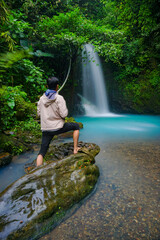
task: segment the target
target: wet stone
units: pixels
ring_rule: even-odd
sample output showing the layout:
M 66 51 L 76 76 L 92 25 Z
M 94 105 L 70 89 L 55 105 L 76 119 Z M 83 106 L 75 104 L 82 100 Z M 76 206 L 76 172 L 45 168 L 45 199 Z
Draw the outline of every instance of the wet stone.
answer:
M 0 167 L 4 166 L 10 163 L 12 159 L 12 158 L 11 154 L 10 154 L 6 152 L 1 152 L 0 155 Z
M 88 195 L 94 187 L 97 181 L 99 174 L 99 170 L 95 163 L 94 157 L 98 154 L 100 150 L 98 146 L 94 144 L 84 143 L 80 142 L 79 147 L 81 147 L 79 154 L 74 155 L 72 151 L 73 147 L 72 143 L 63 144 L 58 147 L 52 147 L 47 157 L 48 159 L 43 166 L 36 168 L 33 161 L 32 166 L 32 170 L 27 174 L 5 189 L 0 195 L 0 239 L 36 239 L 52 229 L 58 222 L 64 218 L 68 209 Z M 56 149 L 61 160 L 57 160 L 55 148 Z M 62 153 L 65 148 L 64 154 Z

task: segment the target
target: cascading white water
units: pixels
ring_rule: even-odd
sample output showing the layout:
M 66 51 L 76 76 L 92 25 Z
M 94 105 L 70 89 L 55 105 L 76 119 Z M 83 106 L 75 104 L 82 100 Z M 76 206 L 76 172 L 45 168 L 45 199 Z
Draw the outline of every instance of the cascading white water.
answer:
M 82 103 L 85 110 L 86 115 L 90 116 L 101 115 L 105 115 L 110 114 L 109 108 L 108 105 L 107 95 L 105 86 L 103 73 L 100 61 L 98 54 L 94 51 L 94 47 L 90 44 L 86 44 L 84 47 L 82 54 L 82 59 L 83 59 L 82 63 L 82 67 L 83 91 Z

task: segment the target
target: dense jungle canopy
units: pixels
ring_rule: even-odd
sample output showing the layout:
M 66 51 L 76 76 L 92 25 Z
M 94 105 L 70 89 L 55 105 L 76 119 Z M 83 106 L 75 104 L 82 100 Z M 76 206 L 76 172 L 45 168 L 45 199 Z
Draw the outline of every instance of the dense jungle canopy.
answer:
M 0 123 L 2 132 L 9 129 L 25 120 L 30 119 L 30 127 L 35 126 L 33 120 L 36 115 L 36 107 L 35 103 L 38 99 L 40 95 L 44 92 L 47 78 L 52 75 L 56 76 L 60 79 L 62 84 L 68 72 L 69 63 L 71 63 L 71 69 L 68 81 L 63 89 L 63 93 L 70 104 L 76 91 L 77 80 L 74 76 L 78 57 L 81 55 L 82 48 L 85 43 L 91 43 L 102 58 L 107 67 L 112 73 L 112 77 L 107 84 L 109 87 L 111 102 L 118 106 L 121 112 L 128 112 L 146 114 L 160 114 L 160 15 L 159 0 L 70 0 L 59 0 L 55 1 L 49 0 L 0 0 L 0 22 L 1 26 L 0 33 L 0 106 L 1 118 Z

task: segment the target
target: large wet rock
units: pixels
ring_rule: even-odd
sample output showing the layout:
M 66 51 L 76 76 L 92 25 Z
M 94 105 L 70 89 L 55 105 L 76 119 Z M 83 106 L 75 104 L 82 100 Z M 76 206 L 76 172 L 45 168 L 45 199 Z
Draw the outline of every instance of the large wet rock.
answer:
M 95 163 L 94 157 L 100 150 L 98 146 L 94 144 L 81 143 L 81 149 L 79 153 L 75 155 L 71 154 L 73 147 L 73 143 L 64 144 L 66 151 L 66 157 L 60 160 L 54 160 L 58 157 L 55 152 L 50 151 L 48 155 L 49 161 L 46 162 L 44 166 L 33 170 L 8 187 L 7 189 L 0 194 L 0 239 L 36 239 L 48 231 L 61 219 L 65 216 L 67 210 L 71 208 L 74 204 L 78 202 L 90 193 L 94 187 L 99 175 L 99 170 Z M 60 150 L 58 154 L 62 153 L 62 144 L 61 147 L 56 147 Z

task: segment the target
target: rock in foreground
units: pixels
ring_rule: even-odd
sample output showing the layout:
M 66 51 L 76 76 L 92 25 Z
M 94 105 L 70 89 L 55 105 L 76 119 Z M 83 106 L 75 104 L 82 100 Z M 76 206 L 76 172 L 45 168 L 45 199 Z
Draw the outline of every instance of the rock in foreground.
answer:
M 11 185 L 4 191 L 0 195 L 0 239 L 36 239 L 41 236 L 52 228 L 54 224 L 65 216 L 66 211 L 90 193 L 98 179 L 99 173 L 98 167 L 95 164 L 94 156 L 99 153 L 99 147 L 94 144 L 82 144 L 81 152 L 75 155 L 70 155 L 58 161 L 51 161 L 44 166 L 34 170 Z M 68 143 L 68 146 L 73 145 Z

